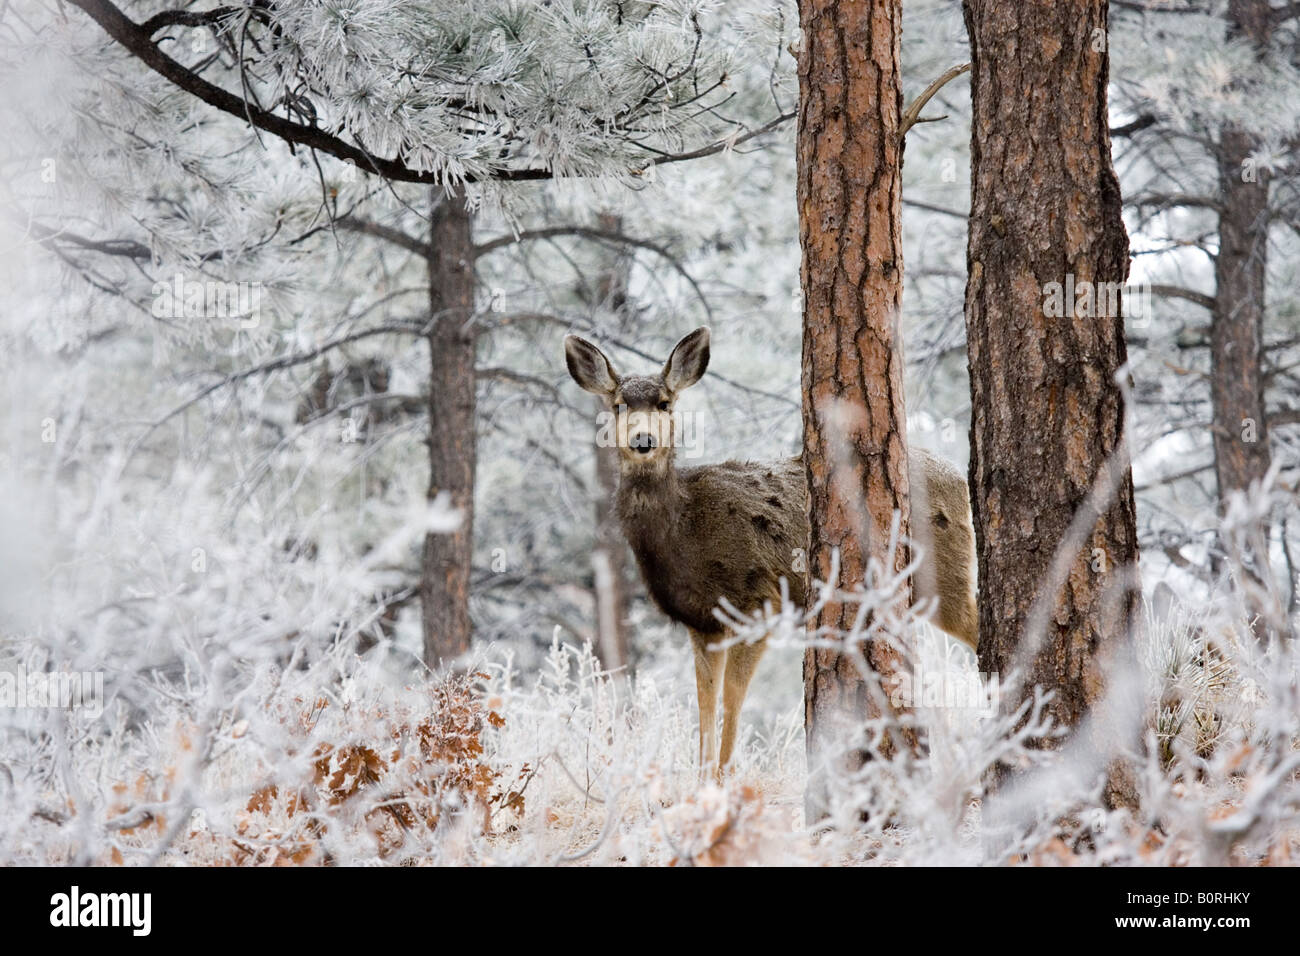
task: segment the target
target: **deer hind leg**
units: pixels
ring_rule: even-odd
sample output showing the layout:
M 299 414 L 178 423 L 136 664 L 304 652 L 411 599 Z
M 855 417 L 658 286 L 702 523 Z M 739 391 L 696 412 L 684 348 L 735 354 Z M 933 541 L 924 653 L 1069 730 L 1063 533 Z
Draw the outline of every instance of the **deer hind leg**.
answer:
M 702 780 L 710 772 L 716 777 L 718 773 L 717 703 L 718 693 L 718 682 L 723 673 L 728 653 L 727 649 L 710 647 L 710 636 L 692 630 L 690 634 L 694 650 L 699 718 L 699 767 Z
M 736 741 L 740 714 L 751 680 L 766 646 L 766 638 L 753 643 L 743 643 L 732 645 L 727 652 L 723 689 L 723 725 L 719 763 L 720 770 L 730 763 Z

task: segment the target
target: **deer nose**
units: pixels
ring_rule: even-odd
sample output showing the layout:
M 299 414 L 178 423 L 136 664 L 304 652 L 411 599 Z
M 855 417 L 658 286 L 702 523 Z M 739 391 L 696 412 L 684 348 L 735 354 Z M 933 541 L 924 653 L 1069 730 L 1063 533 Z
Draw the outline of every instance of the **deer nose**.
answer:
M 629 440 L 629 447 L 640 454 L 647 454 L 657 446 L 657 442 L 653 435 L 647 432 L 643 432 L 632 436 Z

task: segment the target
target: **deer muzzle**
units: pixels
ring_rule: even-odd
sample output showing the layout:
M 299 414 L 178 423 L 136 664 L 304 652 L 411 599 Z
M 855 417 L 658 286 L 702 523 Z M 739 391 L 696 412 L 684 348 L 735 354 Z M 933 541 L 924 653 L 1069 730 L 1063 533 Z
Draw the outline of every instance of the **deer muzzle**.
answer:
M 628 445 L 631 449 L 639 454 L 648 454 L 659 445 L 655 436 L 648 432 L 639 432 L 629 438 Z

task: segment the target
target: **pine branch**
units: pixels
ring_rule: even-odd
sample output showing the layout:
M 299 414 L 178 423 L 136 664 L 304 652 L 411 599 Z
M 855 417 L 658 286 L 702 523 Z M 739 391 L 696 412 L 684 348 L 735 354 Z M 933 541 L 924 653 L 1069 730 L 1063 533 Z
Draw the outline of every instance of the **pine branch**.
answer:
M 152 39 L 152 32 L 169 24 L 208 25 L 230 15 L 228 7 L 192 14 L 185 11 L 166 11 L 139 25 L 108 0 L 68 0 L 98 23 L 109 35 L 136 58 L 171 83 L 213 107 L 293 145 L 299 145 L 332 156 L 388 180 L 438 186 L 448 184 L 445 175 L 411 168 L 400 160 L 380 157 L 357 145 L 313 125 L 305 125 L 280 116 L 209 81 L 163 52 Z M 790 111 L 741 136 L 729 136 L 698 149 L 653 157 L 642 166 L 628 169 L 634 175 L 642 175 L 651 167 L 711 156 L 755 139 L 793 119 L 797 113 Z M 471 183 L 483 181 L 518 182 L 551 180 L 556 175 L 548 169 L 529 167 L 497 170 L 484 177 L 468 173 L 456 180 Z
M 445 185 L 444 177 L 432 172 L 412 169 L 400 161 L 376 156 L 366 150 L 316 127 L 293 122 L 268 111 L 206 80 L 163 52 L 152 40 L 144 28 L 127 17 L 108 0 L 68 0 L 71 4 L 83 10 L 114 39 L 148 67 L 178 87 L 217 109 L 244 121 L 291 144 L 304 146 L 352 163 L 362 170 L 372 172 L 388 180 L 433 185 Z M 498 171 L 491 178 L 503 181 L 545 180 L 554 177 L 549 170 L 527 168 Z M 466 176 L 465 181 L 474 182 L 476 177 Z
M 152 16 L 140 25 L 141 32 L 150 37 L 159 30 L 169 26 L 209 26 L 217 24 L 223 20 L 247 12 L 258 12 L 263 16 L 267 15 L 265 11 L 259 11 L 254 7 L 242 7 L 227 6 L 205 11 L 179 10 L 164 10 Z

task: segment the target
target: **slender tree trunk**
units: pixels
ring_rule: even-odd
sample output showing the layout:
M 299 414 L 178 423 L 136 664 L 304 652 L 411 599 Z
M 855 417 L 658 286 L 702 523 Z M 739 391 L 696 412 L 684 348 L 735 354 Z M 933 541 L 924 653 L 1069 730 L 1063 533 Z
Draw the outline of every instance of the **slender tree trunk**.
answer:
M 1217 150 L 1220 186 L 1219 249 L 1215 259 L 1216 295 L 1211 326 L 1211 381 L 1215 466 L 1220 503 L 1225 505 L 1228 494 L 1263 478 L 1271 465 L 1262 364 L 1262 334 L 1264 321 L 1269 209 L 1268 173 L 1254 169 L 1249 160 L 1257 145 L 1253 137 L 1234 126 L 1222 129 Z M 1250 38 L 1262 52 L 1268 47 L 1271 30 L 1269 4 L 1264 0 L 1232 0 L 1228 6 L 1229 36 Z
M 1106 293 L 1128 278 L 1128 247 L 1118 183 L 1112 167 L 1107 112 L 1107 0 L 1061 0 L 1055 4 L 965 0 L 964 10 L 972 51 L 972 205 L 969 230 L 966 312 L 972 403 L 970 479 L 981 589 L 979 651 L 980 670 L 1005 675 L 1028 654 L 1026 682 L 1055 692 L 1047 710 L 1059 725 L 1075 727 L 1103 696 L 1108 663 L 1128 654 L 1136 604 L 1137 539 L 1131 474 L 1123 444 L 1124 404 L 1114 373 L 1127 361 L 1121 302 Z M 1112 805 L 1133 803 L 1132 785 L 1122 764 L 1111 763 L 1105 796 Z M 1092 743 L 1103 751 L 1105 727 L 1098 725 Z M 1089 302 L 1074 298 L 1086 286 L 1099 293 Z M 1077 513 L 1079 534 L 1066 536 Z M 1095 482 L 1105 494 L 1089 499 Z M 1034 614 L 1041 594 L 1044 613 Z
M 1256 167 L 1251 158 L 1259 144 L 1253 135 L 1231 124 L 1221 130 L 1216 150 L 1220 186 L 1219 247 L 1215 258 L 1216 292 L 1210 333 L 1214 460 L 1220 509 L 1225 512 L 1231 495 L 1265 479 L 1271 465 L 1270 435 L 1264 396 L 1263 342 L 1268 257 L 1269 173 Z M 1258 636 L 1291 632 L 1269 561 L 1270 522 L 1264 522 L 1246 537 L 1224 541 L 1214 563 L 1221 568 L 1224 555 L 1247 578 L 1237 587 Z M 1272 12 L 1267 0 L 1230 0 L 1226 12 L 1229 38 L 1250 40 L 1261 59 L 1269 48 L 1272 36 Z
M 598 653 L 606 670 L 629 667 L 631 662 L 627 617 L 629 603 L 628 590 L 628 551 L 614 505 L 619 479 L 618 450 L 614 445 L 594 445 L 596 488 L 594 504 L 596 537 L 592 560 L 597 609 Z M 626 253 L 621 249 L 611 253 L 596 283 L 594 307 L 606 310 L 621 318 L 625 312 L 628 290 L 628 263 Z M 613 213 L 601 213 L 598 218 L 598 228 L 611 233 L 622 233 L 622 218 Z M 597 398 L 593 405 L 597 413 L 604 411 L 604 402 Z
M 627 624 L 628 601 L 627 580 L 627 548 L 614 505 L 619 479 L 617 447 L 595 445 L 596 491 L 594 505 L 596 529 L 592 560 L 597 610 L 598 652 L 603 666 L 608 670 L 628 667 L 631 663 Z M 604 410 L 604 403 L 597 398 L 595 408 L 598 413 Z
M 1219 249 L 1215 259 L 1216 293 L 1210 335 L 1214 457 L 1220 503 L 1225 505 L 1230 492 L 1247 488 L 1267 473 L 1271 460 L 1264 400 L 1262 349 L 1267 258 L 1268 191 L 1262 170 L 1255 181 L 1243 182 L 1243 164 L 1256 148 L 1252 138 L 1236 129 L 1223 130 L 1217 154 L 1223 207 L 1219 224 Z
M 809 489 L 809 572 L 818 581 L 832 578 L 832 552 L 840 554 L 839 588 L 861 585 L 872 557 L 890 567 L 888 549 L 894 512 L 900 511 L 906 533 L 908 501 L 902 356 L 897 324 L 902 291 L 900 122 L 902 109 L 899 67 L 902 0 L 800 0 L 803 37 L 799 60 L 800 99 L 797 152 L 804 319 L 802 372 L 804 452 Z M 897 655 L 881 640 L 868 645 L 865 656 L 810 647 L 804 661 L 805 716 L 810 772 L 808 811 L 810 820 L 825 814 L 828 779 L 816 780 L 818 769 L 852 743 L 847 733 L 866 718 L 879 716 L 880 696 L 872 693 L 862 674 L 869 669 L 887 680 L 898 667 Z M 820 612 L 814 627 L 849 631 L 858 605 L 832 602 Z M 900 570 L 907 561 L 906 551 L 893 555 L 892 566 Z M 910 737 L 882 747 L 916 744 Z
M 430 470 L 429 499 L 445 493 L 463 518 L 453 533 L 429 533 L 425 537 L 420 585 L 425 663 L 432 668 L 469 650 L 472 630 L 469 609 L 475 469 L 476 348 L 474 256 L 471 219 L 460 193 L 447 197 L 437 193 L 434 202 L 429 273 L 432 326 L 428 339 L 430 354 L 429 433 Z

